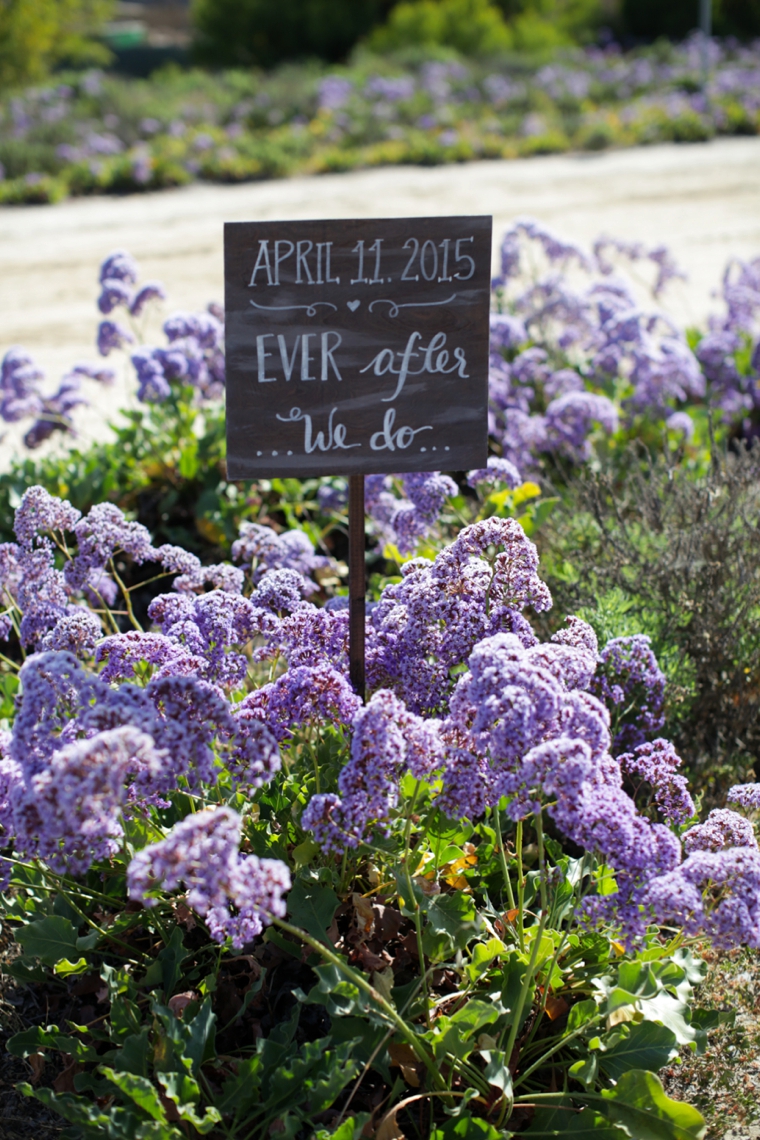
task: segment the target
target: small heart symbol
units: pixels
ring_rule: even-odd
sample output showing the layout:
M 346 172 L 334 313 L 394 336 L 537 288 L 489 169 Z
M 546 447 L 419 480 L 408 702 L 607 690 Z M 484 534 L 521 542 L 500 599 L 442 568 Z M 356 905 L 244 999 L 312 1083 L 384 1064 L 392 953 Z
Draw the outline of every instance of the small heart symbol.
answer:
M 348 301 L 347 304 L 348 308 L 354 313 L 359 307 L 362 301 L 358 300 L 354 300 L 352 301 Z

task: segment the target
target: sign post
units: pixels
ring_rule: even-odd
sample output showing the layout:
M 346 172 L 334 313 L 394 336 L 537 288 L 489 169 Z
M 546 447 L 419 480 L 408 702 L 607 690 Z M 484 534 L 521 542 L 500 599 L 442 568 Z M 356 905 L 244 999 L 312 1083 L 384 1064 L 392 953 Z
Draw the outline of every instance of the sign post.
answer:
M 360 220 L 226 223 L 225 228 L 225 281 L 228 478 L 235 479 L 345 475 L 349 477 L 349 548 L 350 676 L 358 693 L 364 691 L 364 475 L 485 467 L 487 455 L 488 335 L 492 218 L 479 216 Z
M 354 690 L 363 700 L 365 693 L 365 635 L 366 591 L 364 475 L 351 475 L 349 479 L 349 675 Z

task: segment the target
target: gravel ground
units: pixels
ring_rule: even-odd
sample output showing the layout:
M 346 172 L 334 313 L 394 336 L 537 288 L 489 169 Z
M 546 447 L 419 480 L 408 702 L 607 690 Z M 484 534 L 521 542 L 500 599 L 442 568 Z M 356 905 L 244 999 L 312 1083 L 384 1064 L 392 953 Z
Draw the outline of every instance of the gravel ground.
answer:
M 697 1007 L 735 1011 L 734 1026 L 723 1026 L 711 1033 L 707 1050 L 701 1057 L 695 1057 L 687 1047 L 682 1052 L 680 1061 L 661 1074 L 668 1095 L 690 1102 L 703 1113 L 708 1125 L 707 1140 L 760 1140 L 760 952 L 746 950 L 727 953 L 712 951 L 704 954 L 710 964 L 706 980 L 699 990 L 696 1003 Z
M 0 353 L 16 342 L 33 351 L 53 382 L 78 359 L 94 358 L 96 272 L 103 255 L 120 246 L 138 257 L 145 278 L 159 278 L 168 288 L 170 308 L 202 308 L 210 299 L 222 299 L 222 225 L 224 220 L 477 213 L 493 214 L 496 243 L 513 217 L 529 213 L 571 238 L 588 245 L 601 231 L 650 244 L 668 243 L 689 275 L 689 282 L 673 286 L 666 307 L 681 324 L 703 323 L 727 259 L 760 254 L 760 138 L 730 138 L 697 145 L 669 145 L 596 154 L 552 156 L 434 168 L 402 167 L 234 186 L 200 185 L 146 195 L 70 200 L 59 205 L 0 209 Z M 80 411 L 79 422 L 84 440 L 103 435 L 104 420 L 125 403 L 126 379 L 114 389 L 99 393 L 96 408 Z M 12 426 L 0 444 L 0 466 L 18 449 L 21 429 Z

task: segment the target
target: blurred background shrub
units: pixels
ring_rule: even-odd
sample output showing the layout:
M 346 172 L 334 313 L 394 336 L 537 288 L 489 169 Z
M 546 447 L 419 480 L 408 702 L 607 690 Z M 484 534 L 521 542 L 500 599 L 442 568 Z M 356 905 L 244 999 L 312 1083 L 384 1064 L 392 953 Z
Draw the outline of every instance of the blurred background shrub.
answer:
M 661 36 L 681 39 L 698 25 L 698 0 L 638 0 L 622 0 L 619 23 L 620 29 L 624 35 L 645 40 L 651 40 Z M 712 0 L 712 30 L 714 35 L 745 38 L 760 35 L 760 0 Z
M 216 66 L 270 66 L 284 59 L 303 57 L 318 57 L 331 61 L 342 59 L 358 40 L 386 17 L 393 5 L 393 0 L 193 0 L 192 17 L 196 31 L 195 54 L 199 63 Z
M 115 0 L 0 0 L 0 87 L 14 86 L 42 80 L 55 65 L 64 64 L 76 66 L 108 63 L 111 52 L 95 37 L 115 10 Z

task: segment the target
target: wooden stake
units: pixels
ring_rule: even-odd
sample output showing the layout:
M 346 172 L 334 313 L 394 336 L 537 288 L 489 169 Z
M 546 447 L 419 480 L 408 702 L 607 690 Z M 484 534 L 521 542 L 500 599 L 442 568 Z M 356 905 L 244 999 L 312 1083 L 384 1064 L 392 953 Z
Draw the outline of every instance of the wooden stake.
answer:
M 349 479 L 349 651 L 350 679 L 355 691 L 363 700 L 365 695 L 365 606 L 366 592 L 364 475 L 351 475 Z

